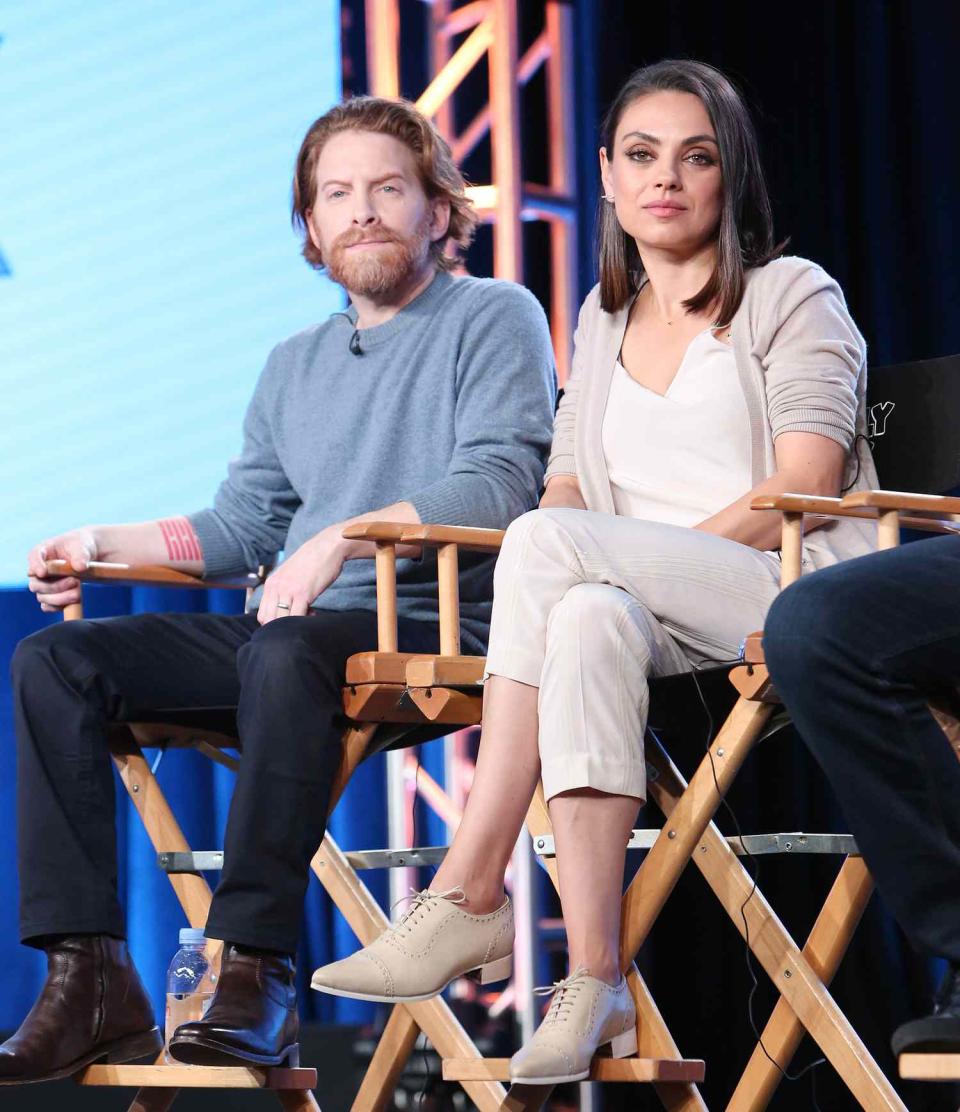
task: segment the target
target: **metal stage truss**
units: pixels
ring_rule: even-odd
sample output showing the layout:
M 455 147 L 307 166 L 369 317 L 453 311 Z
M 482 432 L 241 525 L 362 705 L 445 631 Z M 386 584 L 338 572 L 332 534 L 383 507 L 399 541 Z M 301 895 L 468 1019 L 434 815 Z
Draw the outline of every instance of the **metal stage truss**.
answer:
M 518 0 L 471 0 L 456 6 L 449 0 L 435 0 L 427 5 L 426 43 L 418 23 L 416 48 L 428 59 L 429 80 L 414 102 L 434 121 L 460 166 L 483 142 L 490 142 L 490 181 L 468 190 L 483 222 L 493 225 L 493 276 L 518 282 L 524 281 L 525 266 L 522 224 L 531 220 L 548 223 L 550 249 L 548 314 L 560 385 L 568 378 L 577 305 L 577 217 L 573 122 L 572 7 L 554 0 L 536 6 L 543 11 L 543 27 L 521 55 L 519 49 Z M 474 766 L 469 755 L 471 730 L 444 739 L 444 788 L 422 770 L 412 753 L 394 752 L 387 755 L 389 847 L 395 852 L 411 848 L 413 806 L 419 797 L 446 823 L 450 837 L 457 827 Z M 518 933 L 513 984 L 490 1001 L 494 1014 L 514 1006 L 523 1040 L 531 1036 L 538 1022 L 532 989 L 535 950 L 540 922 L 535 900 L 534 861 L 528 836 L 522 832 L 508 878 L 517 913 Z M 404 30 L 400 0 L 365 0 L 368 88 L 372 95 L 394 97 L 410 93 L 400 87 L 400 51 Z M 520 96 L 541 67 L 545 67 L 546 132 L 525 137 L 525 143 L 541 143 L 549 177 L 545 184 L 522 180 Z M 462 128 L 457 126 L 457 94 L 466 78 L 485 62 L 487 71 L 487 100 Z M 391 858 L 391 902 L 402 899 L 416 879 L 410 866 L 421 859 L 402 855 Z M 461 992 L 474 992 L 464 983 Z

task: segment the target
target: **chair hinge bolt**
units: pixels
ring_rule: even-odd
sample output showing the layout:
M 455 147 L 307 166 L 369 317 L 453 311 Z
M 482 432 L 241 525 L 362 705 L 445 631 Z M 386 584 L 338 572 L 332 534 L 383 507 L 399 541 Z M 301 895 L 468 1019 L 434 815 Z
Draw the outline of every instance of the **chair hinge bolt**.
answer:
M 792 977 L 792 971 L 788 969 L 784 971 L 784 977 L 788 979 Z
M 717 755 L 722 758 L 725 754 L 725 748 L 721 747 L 717 749 Z
M 675 830 L 670 830 L 668 833 L 668 838 L 671 839 L 675 839 L 677 835 Z
M 135 783 L 135 784 L 132 785 L 132 789 L 131 789 L 133 793 L 138 793 L 139 791 L 139 785 Z

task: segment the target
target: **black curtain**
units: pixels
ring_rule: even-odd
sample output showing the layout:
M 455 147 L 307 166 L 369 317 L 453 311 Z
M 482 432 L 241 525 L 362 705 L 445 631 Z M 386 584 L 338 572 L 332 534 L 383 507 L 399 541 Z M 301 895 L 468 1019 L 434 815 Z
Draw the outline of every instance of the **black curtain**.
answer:
M 791 236 L 789 251 L 819 262 L 842 283 L 854 316 L 868 340 L 871 362 L 878 365 L 960 352 L 960 190 L 960 137 L 957 126 L 957 75 L 960 62 L 960 5 L 932 0 L 855 0 L 778 4 L 749 0 L 720 4 L 641 4 L 631 0 L 579 4 L 580 18 L 595 22 L 597 102 L 601 114 L 629 73 L 641 65 L 668 57 L 694 58 L 718 66 L 738 83 L 754 110 L 779 234 Z M 597 146 L 596 126 L 584 135 L 584 144 Z
M 870 363 L 880 365 L 960 352 L 960 141 L 956 121 L 960 6 L 866 0 L 809 3 L 639 4 L 632 0 L 577 3 L 578 35 L 592 46 L 589 68 L 593 89 L 578 84 L 584 230 L 581 274 L 584 293 L 596 278 L 589 231 L 594 217 L 598 119 L 632 69 L 666 57 L 694 58 L 716 65 L 735 80 L 754 109 L 779 237 L 790 236 L 788 251 L 817 261 L 838 279 L 869 346 Z M 705 1094 L 709 1107 L 724 1107 L 755 1043 L 748 1007 L 751 985 L 741 941 L 697 874 L 685 876 L 655 930 L 642 960 L 644 972 L 683 1053 L 707 1059 Z M 834 993 L 888 1076 L 897 1076 L 887 1040 L 895 1024 L 927 1010 L 939 968 L 914 953 L 875 895 L 835 982 Z M 789 731 L 764 743 L 748 763 L 730 798 L 743 831 L 845 830 L 829 786 Z M 760 886 L 801 944 L 837 868 L 837 859 L 761 858 Z M 858 1108 L 828 1065 L 794 1083 L 783 1082 L 770 1107 L 779 1110 Z M 956 1110 L 959 1098 L 955 1087 L 914 1083 L 900 1087 L 910 1112 Z M 682 739 L 675 737 L 669 749 L 688 775 L 702 755 L 707 716 L 695 705 Z M 606 1087 L 606 1108 L 660 1108 L 654 1095 Z M 754 1021 L 763 1027 L 774 998 L 764 973 L 757 971 L 760 987 L 753 999 Z M 820 1056 L 810 1040 L 804 1040 L 792 1071 Z M 735 831 L 730 815 L 720 816 L 725 833 Z

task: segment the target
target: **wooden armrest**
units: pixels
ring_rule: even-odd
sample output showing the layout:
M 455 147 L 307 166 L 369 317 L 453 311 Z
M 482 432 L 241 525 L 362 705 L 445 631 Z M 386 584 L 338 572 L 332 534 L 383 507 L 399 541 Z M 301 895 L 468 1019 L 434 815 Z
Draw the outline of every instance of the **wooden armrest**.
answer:
M 848 508 L 871 508 L 882 511 L 887 510 L 908 511 L 928 514 L 950 520 L 960 520 L 960 498 L 880 490 L 852 492 L 842 499 L 842 506 Z
M 391 522 L 375 521 L 357 523 L 346 527 L 341 535 L 346 539 L 368 540 L 392 543 L 416 544 L 437 547 L 448 544 L 456 544 L 465 551 L 498 552 L 505 534 L 503 530 L 424 524 L 407 524 Z
M 774 510 L 784 513 L 795 513 L 817 515 L 823 517 L 847 517 L 877 521 L 879 509 L 868 503 L 858 501 L 865 496 L 871 497 L 875 494 L 887 494 L 891 492 L 858 492 L 839 499 L 792 494 L 760 496 L 751 501 L 751 510 Z M 946 515 L 940 518 L 932 514 L 924 517 L 905 515 L 900 516 L 900 526 L 918 531 L 952 534 L 957 531 L 953 523 L 957 515 Z M 960 499 L 934 498 L 930 496 L 905 496 L 909 497 L 929 498 L 939 503 L 960 502 Z
M 398 649 L 396 559 L 396 545 L 407 544 L 438 548 L 439 621 L 441 655 L 455 658 L 460 652 L 458 559 L 459 549 L 492 553 L 499 552 L 504 534 L 501 530 L 468 528 L 426 524 L 415 525 L 392 522 L 370 521 L 347 526 L 342 534 L 345 539 L 376 541 L 376 578 L 378 633 L 378 652 L 382 654 L 396 654 Z
M 259 574 L 251 573 L 214 579 L 206 579 L 161 565 L 146 565 L 132 566 L 95 562 L 84 571 L 77 571 L 64 560 L 46 561 L 47 572 L 58 577 L 73 577 L 85 582 L 112 583 L 116 585 L 145 585 L 208 588 L 245 589 L 258 586 L 261 581 Z
M 449 544 L 455 544 L 463 550 L 493 553 L 500 551 L 504 535 L 504 530 L 425 524 L 404 527 L 402 537 L 403 543 L 421 543 L 430 547 L 437 547 Z
M 789 493 L 777 495 L 756 496 L 751 502 L 751 510 L 771 510 L 787 513 L 810 513 L 830 515 L 853 516 L 844 513 L 840 498 L 822 497 Z
M 348 526 L 341 532 L 344 539 L 351 539 L 390 542 L 400 542 L 404 530 L 411 526 L 402 523 L 381 521 L 358 522 Z

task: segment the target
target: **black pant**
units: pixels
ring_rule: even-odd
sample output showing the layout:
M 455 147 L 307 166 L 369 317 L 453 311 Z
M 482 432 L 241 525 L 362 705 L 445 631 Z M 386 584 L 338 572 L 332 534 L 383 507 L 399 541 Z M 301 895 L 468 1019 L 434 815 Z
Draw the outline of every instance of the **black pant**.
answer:
M 788 588 L 769 611 L 764 637 L 765 654 L 775 684 L 802 737 L 824 769 L 882 895 L 915 947 L 960 963 L 960 763 L 928 708 L 927 697 L 960 686 L 960 538 L 951 537 L 917 542 L 820 571 Z
M 224 867 L 207 924 L 208 935 L 251 946 L 295 952 L 310 861 L 323 836 L 332 782 L 337 771 L 344 727 L 341 693 L 347 657 L 376 646 L 376 615 L 368 611 L 318 611 L 308 617 L 287 617 L 259 626 L 255 615 L 155 614 L 59 623 L 27 638 L 17 648 L 12 667 L 18 750 L 18 834 L 22 940 L 35 943 L 43 935 L 86 932 L 126 933 L 118 898 L 114 782 L 106 738 L 112 722 L 139 721 L 235 722 L 242 756 L 226 829 Z M 437 651 L 438 631 L 431 623 L 400 622 L 400 640 L 403 651 Z

